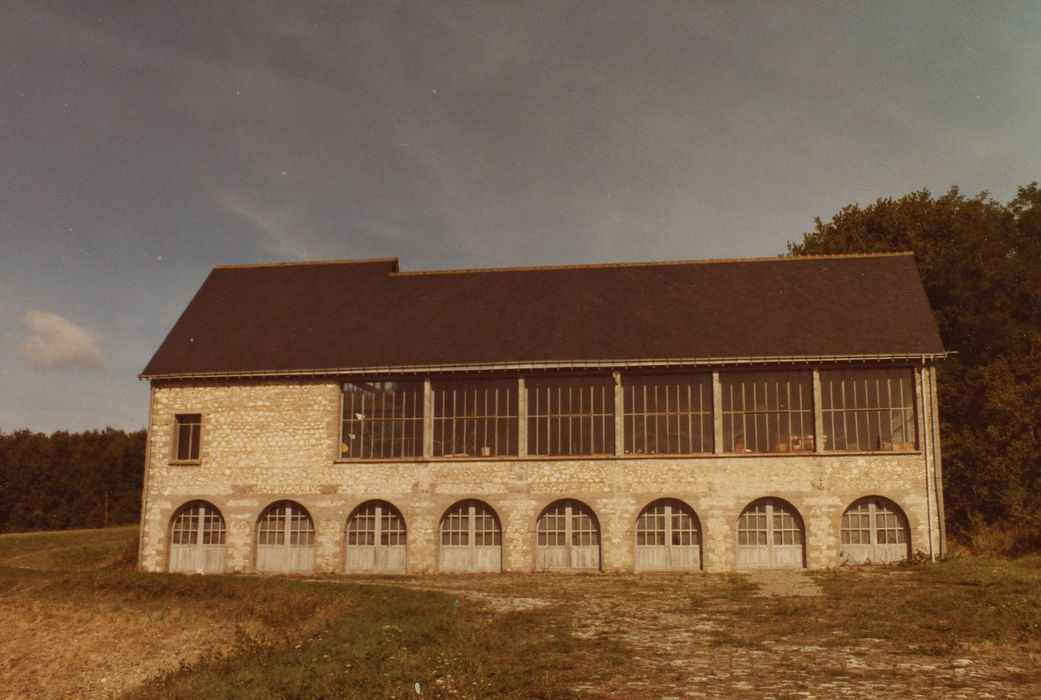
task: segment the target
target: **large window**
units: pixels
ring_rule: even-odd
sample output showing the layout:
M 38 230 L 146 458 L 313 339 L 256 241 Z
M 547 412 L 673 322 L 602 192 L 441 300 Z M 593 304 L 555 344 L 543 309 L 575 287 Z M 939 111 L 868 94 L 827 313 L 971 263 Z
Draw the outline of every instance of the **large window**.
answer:
M 421 381 L 375 381 L 371 382 L 348 382 L 343 385 L 341 458 L 375 458 L 414 457 L 422 454 L 423 432 L 423 385 Z
M 198 461 L 200 457 L 200 449 L 202 414 L 177 414 L 175 418 L 175 438 L 174 459 L 178 461 Z
M 669 375 L 623 377 L 624 404 L 624 434 L 626 454 L 682 454 L 709 453 L 713 451 L 712 384 L 710 374 L 697 375 Z
M 572 378 L 532 379 L 527 381 L 528 451 L 529 455 L 589 455 L 614 453 L 614 383 L 610 377 L 570 377 Z
M 912 450 L 916 448 L 913 374 L 910 369 L 867 369 L 863 370 L 834 370 L 821 371 L 821 395 L 824 442 L 825 449 L 843 451 Z
M 734 453 L 758 453 L 814 451 L 814 435 L 811 372 L 750 372 L 721 374 L 720 380 L 722 393 L 724 451 Z
M 433 455 L 438 456 L 500 456 L 517 454 L 517 381 L 474 380 L 470 381 L 442 381 L 433 383 L 434 414 L 433 419 Z

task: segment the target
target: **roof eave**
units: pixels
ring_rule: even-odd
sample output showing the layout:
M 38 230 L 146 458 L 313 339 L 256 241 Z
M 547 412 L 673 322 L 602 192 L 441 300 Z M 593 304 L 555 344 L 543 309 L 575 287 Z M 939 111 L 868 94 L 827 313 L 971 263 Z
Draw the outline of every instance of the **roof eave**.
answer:
M 933 362 L 944 359 L 953 353 L 949 351 L 924 353 L 854 354 L 818 355 L 791 355 L 760 357 L 732 357 L 570 360 L 532 361 L 359 367 L 282 370 L 260 370 L 139 374 L 141 380 L 224 379 L 335 376 L 460 373 L 474 373 L 504 371 L 675 367 L 691 367 L 796 364 L 820 364 L 888 362 Z

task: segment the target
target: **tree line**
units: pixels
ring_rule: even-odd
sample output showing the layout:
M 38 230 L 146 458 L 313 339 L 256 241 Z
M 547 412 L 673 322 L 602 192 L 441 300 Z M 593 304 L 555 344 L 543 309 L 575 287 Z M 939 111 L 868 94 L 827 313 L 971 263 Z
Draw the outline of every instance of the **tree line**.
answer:
M 913 251 L 945 348 L 956 353 L 939 365 L 938 378 L 946 515 L 951 532 L 965 536 L 987 525 L 1025 529 L 1037 544 L 1041 530 L 1041 189 L 1036 182 L 1018 189 L 1017 195 L 1007 203 L 997 202 L 985 193 L 967 197 L 954 188 L 936 198 L 926 189 L 896 199 L 882 198 L 867 206 L 849 205 L 827 222 L 817 219 L 814 230 L 805 234 L 801 243 L 789 243 L 789 254 L 803 255 Z
M 7 433 L 0 432 L 0 532 L 101 527 L 105 525 L 131 524 L 139 521 L 144 464 L 146 434 L 144 430 L 129 433 L 108 428 L 80 433 L 56 432 L 49 435 L 23 430 Z

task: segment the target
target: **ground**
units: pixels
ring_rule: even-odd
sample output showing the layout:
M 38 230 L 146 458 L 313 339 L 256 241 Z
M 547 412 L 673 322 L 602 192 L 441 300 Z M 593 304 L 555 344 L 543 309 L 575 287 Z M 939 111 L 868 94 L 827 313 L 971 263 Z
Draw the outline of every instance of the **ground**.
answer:
M 356 697 L 799 698 L 866 697 L 1041 697 L 1041 556 L 1013 560 L 965 557 L 938 564 L 814 572 L 768 572 L 746 575 L 512 575 L 338 578 L 193 577 L 134 573 L 132 568 L 134 528 L 90 532 L 0 536 L 0 619 L 8 633 L 0 638 L 0 697 Z

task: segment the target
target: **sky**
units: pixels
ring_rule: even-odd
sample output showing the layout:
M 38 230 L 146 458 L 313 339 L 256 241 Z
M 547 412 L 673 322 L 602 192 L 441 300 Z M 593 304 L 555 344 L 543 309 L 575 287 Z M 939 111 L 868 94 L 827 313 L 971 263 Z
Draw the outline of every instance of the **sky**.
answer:
M 844 206 L 919 190 L 985 192 L 1004 202 L 1041 174 L 1041 2 L 486 2 L 133 2 L 6 0 L 0 5 L 0 432 L 145 427 L 149 385 L 136 377 L 215 264 L 398 256 L 402 270 L 773 256 Z

